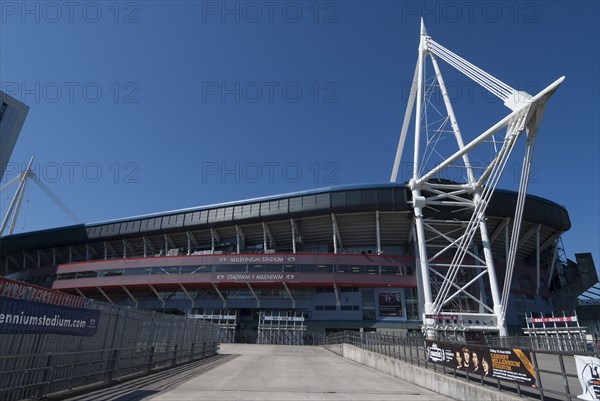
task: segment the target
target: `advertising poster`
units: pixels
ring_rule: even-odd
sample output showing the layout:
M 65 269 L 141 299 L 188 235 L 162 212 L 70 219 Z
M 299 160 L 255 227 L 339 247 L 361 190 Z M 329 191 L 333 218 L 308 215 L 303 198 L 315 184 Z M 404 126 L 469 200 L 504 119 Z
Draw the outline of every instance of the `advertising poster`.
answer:
M 378 292 L 379 317 L 403 317 L 402 296 L 400 292 Z
M 582 388 L 582 394 L 576 396 L 580 399 L 587 400 L 600 400 L 600 359 L 594 357 L 574 355 L 578 377 Z
M 529 352 L 518 349 L 512 349 L 492 348 L 483 346 L 451 343 L 426 340 L 427 360 L 453 368 L 497 379 L 511 381 L 529 385 L 536 385 L 535 373 Z
M 0 333 L 21 334 L 33 333 L 58 334 L 81 336 L 92 336 L 96 333 L 100 316 L 100 311 L 96 310 L 60 306 L 26 300 L 14 299 L 0 296 Z

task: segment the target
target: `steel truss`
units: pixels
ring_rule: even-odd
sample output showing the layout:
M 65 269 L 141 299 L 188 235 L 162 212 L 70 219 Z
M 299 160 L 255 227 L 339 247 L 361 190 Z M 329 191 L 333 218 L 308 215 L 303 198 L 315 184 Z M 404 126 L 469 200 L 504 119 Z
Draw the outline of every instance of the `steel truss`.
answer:
M 424 300 L 424 329 L 431 338 L 440 330 L 474 330 L 497 331 L 501 335 L 507 335 L 505 320 L 527 189 L 534 144 L 547 101 L 564 79 L 560 78 L 535 96 L 516 90 L 440 45 L 428 36 L 422 21 L 418 58 L 391 177 L 392 182 L 396 181 L 407 134 L 414 110 L 414 132 L 413 175 L 409 182 L 411 192 L 421 292 Z M 463 138 L 437 60 L 439 58 L 502 100 L 512 112 L 467 143 Z M 521 174 L 503 285 L 498 283 L 486 220 L 486 209 L 518 140 L 524 134 L 526 138 Z M 442 118 L 434 120 L 427 111 L 432 105 L 430 97 L 434 88 L 441 92 L 445 114 L 440 113 L 441 107 L 435 110 Z M 469 156 L 485 145 L 491 148 L 489 160 L 472 163 Z M 435 146 L 448 137 L 453 138 L 456 151 L 446 156 Z M 459 168 L 466 182 L 457 182 L 442 179 L 449 170 Z M 424 76 L 427 57 L 431 62 L 435 76 L 430 81 Z M 490 288 L 491 300 L 488 300 L 484 288 L 486 277 Z M 432 155 L 440 158 L 442 162 L 432 163 Z

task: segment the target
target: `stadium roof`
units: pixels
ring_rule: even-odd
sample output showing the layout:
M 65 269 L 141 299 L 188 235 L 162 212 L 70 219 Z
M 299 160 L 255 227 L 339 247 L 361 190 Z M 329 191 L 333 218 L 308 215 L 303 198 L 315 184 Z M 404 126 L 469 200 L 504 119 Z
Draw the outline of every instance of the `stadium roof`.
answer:
M 333 213 L 348 213 L 366 211 L 386 211 L 411 212 L 410 204 L 411 192 L 405 184 L 389 183 L 361 184 L 330 187 L 271 196 L 137 216 L 95 223 L 67 226 L 13 235 L 0 238 L 0 251 L 9 252 L 107 240 L 113 238 L 130 237 L 161 232 L 170 232 L 251 223 L 259 221 L 271 221 Z M 570 220 L 566 208 L 543 198 L 528 195 L 525 210 L 524 221 L 539 224 L 557 231 L 567 231 L 570 227 Z M 508 218 L 513 217 L 517 196 L 516 192 L 497 189 L 486 213 L 491 217 Z M 440 213 L 455 216 L 456 211 L 442 209 Z

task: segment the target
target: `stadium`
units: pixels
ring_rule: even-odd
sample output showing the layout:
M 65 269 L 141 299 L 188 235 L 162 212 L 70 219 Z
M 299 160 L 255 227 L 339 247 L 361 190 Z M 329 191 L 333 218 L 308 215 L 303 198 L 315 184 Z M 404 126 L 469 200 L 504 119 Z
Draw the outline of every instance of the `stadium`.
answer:
M 8 277 L 111 303 L 178 314 L 198 315 L 230 325 L 231 330 L 251 332 L 257 329 L 261 315 L 300 316 L 306 327 L 326 331 L 345 329 L 394 329 L 408 332 L 421 330 L 423 312 L 419 292 L 411 193 L 407 185 L 389 183 L 328 188 L 84 225 L 77 225 L 4 237 L 0 239 L 0 261 Z M 523 327 L 525 309 L 546 312 L 552 310 L 548 292 L 553 273 L 550 268 L 560 235 L 571 227 L 567 210 L 548 200 L 529 195 L 526 202 L 510 306 L 508 325 L 516 330 Z M 488 208 L 487 221 L 498 277 L 502 280 L 507 234 L 517 196 L 515 192 L 497 190 Z M 467 293 L 455 300 L 462 313 L 478 312 L 478 307 Z M 480 297 L 489 293 L 486 282 L 479 278 L 478 292 L 469 295 Z M 460 273 L 459 280 L 470 281 L 476 274 L 466 269 Z M 452 211 L 438 210 L 438 218 Z
M 528 312 L 550 314 L 570 296 L 566 290 L 555 301 L 550 297 L 569 283 L 569 273 L 594 271 L 591 259 L 580 267 L 565 259 L 560 236 L 571 227 L 567 209 L 549 200 L 527 194 L 534 144 L 547 103 L 566 77 L 560 77 L 534 96 L 516 89 L 478 68 L 429 37 L 422 20 L 419 52 L 389 183 L 353 185 L 312 190 L 91 224 L 84 224 L 12 235 L 27 177 L 42 185 L 30 168 L 20 175 L 20 185 L 9 209 L 15 211 L 8 237 L 0 237 L 0 267 L 11 278 L 102 301 L 166 313 L 186 315 L 220 324 L 226 341 L 276 342 L 280 339 L 260 338 L 263 333 L 301 333 L 308 329 L 323 333 L 340 330 L 392 330 L 404 335 L 422 331 L 429 337 L 476 339 L 483 334 L 521 334 Z M 485 129 L 462 134 L 437 59 L 443 61 L 501 100 L 509 113 Z M 521 167 L 517 191 L 496 189 L 513 152 Z M 410 128 L 414 129 L 412 161 L 401 163 Z M 398 183 L 399 166 L 410 164 L 412 178 L 405 183 Z M 7 226 L 8 216 L 0 228 L 0 235 Z M 54 199 L 50 189 L 41 187 Z

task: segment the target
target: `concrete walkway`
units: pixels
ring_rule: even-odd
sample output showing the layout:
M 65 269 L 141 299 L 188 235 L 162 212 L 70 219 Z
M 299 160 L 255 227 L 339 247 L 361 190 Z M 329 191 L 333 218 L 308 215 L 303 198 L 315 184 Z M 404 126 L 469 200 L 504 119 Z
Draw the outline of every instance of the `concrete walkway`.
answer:
M 241 344 L 222 344 L 221 354 L 239 354 L 240 356 L 174 387 L 144 399 L 158 401 L 170 400 L 177 401 L 196 400 L 285 401 L 308 400 L 339 401 L 430 400 L 451 400 L 446 397 L 340 357 L 320 347 Z

